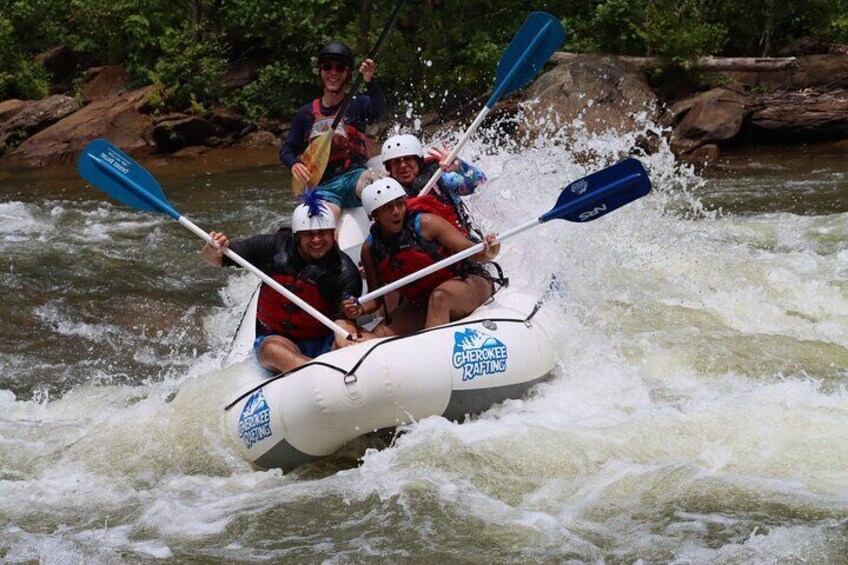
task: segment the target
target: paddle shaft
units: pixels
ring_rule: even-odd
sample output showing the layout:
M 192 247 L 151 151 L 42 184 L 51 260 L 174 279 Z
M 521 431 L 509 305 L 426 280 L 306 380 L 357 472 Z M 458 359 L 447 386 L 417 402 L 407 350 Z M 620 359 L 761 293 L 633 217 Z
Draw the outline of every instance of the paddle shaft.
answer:
M 88 156 L 98 167 L 122 186 L 128 189 L 137 197 L 143 200 L 152 207 L 172 217 L 185 227 L 213 246 L 218 247 L 217 242 L 206 232 L 180 213 L 167 203 L 155 197 L 132 179 L 120 172 L 111 165 L 96 156 L 89 154 Z M 286 289 L 272 278 L 228 248 L 223 249 L 225 255 L 236 263 L 257 276 L 265 283 L 302 309 L 317 319 L 323 324 L 337 334 L 350 338 L 351 334 L 310 305 Z
M 226 246 L 222 252 L 234 262 L 257 276 L 264 282 L 306 312 L 310 314 L 335 333 L 346 338 L 351 338 L 351 334 L 312 306 L 286 289 L 276 281 Z M 214 239 L 183 215 L 178 218 L 179 223 L 212 245 L 218 247 Z
M 499 80 L 485 106 L 454 148 L 443 162 L 449 165 L 456 159 L 461 148 L 466 144 L 496 103 L 509 89 L 511 80 L 527 61 L 536 47 L 543 39 L 547 31 L 552 24 L 548 21 L 539 31 L 520 57 L 512 66 L 510 70 L 503 79 Z M 437 182 L 444 170 L 439 166 L 418 196 L 426 195 Z
M 364 295 L 359 298 L 359 302 L 363 303 L 380 297 L 405 285 L 420 279 L 430 274 L 476 254 L 485 248 L 485 243 L 479 243 L 475 245 L 424 268 L 409 275 Z M 511 237 L 538 225 L 542 223 L 542 219 L 534 219 L 509 230 L 498 236 L 496 242 L 501 242 Z
M 476 130 L 491 110 L 490 106 L 484 106 L 469 128 L 466 131 L 463 136 L 450 153 L 441 163 L 452 164 L 457 157 L 459 152 L 475 132 Z M 440 165 L 436 170 L 425 186 L 418 195 L 423 197 L 434 187 L 444 171 Z
M 399 0 L 394 9 L 387 23 L 384 27 L 377 41 L 369 53 L 367 59 L 373 60 L 382 46 L 389 32 L 393 27 L 398 15 L 406 0 Z M 334 132 L 343 118 L 346 111 L 349 106 L 356 91 L 359 87 L 362 79 L 362 75 L 360 72 L 355 78 L 350 90 L 346 95 L 329 131 Z M 351 72 L 355 71 L 351 68 Z
M 578 221 L 582 222 L 594 220 L 598 211 L 593 207 L 607 195 L 638 181 L 643 176 L 638 173 L 631 173 L 615 180 L 597 191 L 585 193 L 553 208 L 536 219 L 530 220 L 499 235 L 495 241 L 502 242 L 511 237 L 553 219 L 562 218 L 575 211 L 585 210 Z M 360 303 L 375 299 L 401 287 L 476 254 L 485 248 L 485 243 L 479 243 L 475 245 L 382 287 L 359 298 Z

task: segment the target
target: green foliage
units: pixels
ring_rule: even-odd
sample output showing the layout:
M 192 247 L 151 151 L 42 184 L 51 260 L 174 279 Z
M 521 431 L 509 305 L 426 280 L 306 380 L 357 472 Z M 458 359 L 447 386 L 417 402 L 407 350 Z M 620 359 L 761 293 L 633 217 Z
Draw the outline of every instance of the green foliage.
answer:
M 639 31 L 645 17 L 646 6 L 644 0 L 608 0 L 599 4 L 596 8 L 591 21 L 591 28 L 596 32 L 591 36 L 595 43 L 596 50 L 609 53 L 615 53 L 631 55 L 642 54 L 643 46 Z
M 831 40 L 842 43 L 848 43 L 848 15 L 841 15 L 831 20 L 827 35 Z
M 8 96 L 24 99 L 40 99 L 45 97 L 49 94 L 50 80 L 49 74 L 42 65 L 23 55 L 15 39 L 15 29 L 12 21 L 8 18 L 0 16 L 0 95 L 3 99 Z
M 194 104 L 211 104 L 217 101 L 222 88 L 222 78 L 227 66 L 224 44 L 215 34 L 205 33 L 191 25 L 181 29 L 168 29 L 161 41 L 162 56 L 155 66 L 155 72 L 161 82 L 167 85 L 170 95 L 170 101 L 174 107 L 182 109 Z
M 22 58 L 17 63 L 12 79 L 14 87 L 14 95 L 19 98 L 26 100 L 38 100 L 47 97 L 50 92 L 50 74 L 40 63 L 36 63 Z
M 328 41 L 336 38 L 353 46 L 374 44 L 397 0 L 373 0 L 369 33 L 360 38 L 360 16 L 364 0 L 94 0 L 0 0 L 0 96 L 40 97 L 47 94 L 49 85 L 45 70 L 31 61 L 38 52 L 65 44 L 79 56 L 83 68 L 97 64 L 119 64 L 125 66 L 137 84 L 158 84 L 153 106 L 158 110 L 206 109 L 222 101 L 255 120 L 266 118 L 287 119 L 297 108 L 321 92 L 314 70 L 316 52 Z M 523 0 L 432 0 L 408 3 L 378 57 L 377 76 L 400 116 L 434 110 L 445 111 L 484 94 L 490 87 L 501 55 L 528 13 L 537 8 L 561 18 L 569 34 L 564 50 L 659 56 L 663 61 L 685 66 L 701 55 L 760 56 L 764 50 L 774 54 L 803 36 L 848 41 L 848 6 L 844 0 L 542 0 L 530 6 Z M 224 94 L 222 85 L 226 70 L 248 60 L 261 68 L 255 81 L 237 91 Z M 365 57 L 364 49 L 355 49 L 358 62 Z
M 703 14 L 707 20 L 719 24 L 725 29 L 727 41 L 719 54 L 729 56 L 762 56 L 767 38 L 770 48 L 767 55 L 773 55 L 796 40 L 804 38 L 820 38 L 826 35 L 832 21 L 848 14 L 848 8 L 842 0 L 796 0 L 789 2 L 782 0 L 736 0 L 720 2 L 709 2 L 702 0 Z
M 316 75 L 304 72 L 303 68 L 284 60 L 280 60 L 266 66 L 260 71 L 257 79 L 240 90 L 229 99 L 228 103 L 251 120 L 256 121 L 265 118 L 273 117 L 285 119 L 291 116 L 297 108 L 320 92 Z
M 643 27 L 638 30 L 638 34 L 652 54 L 659 56 L 663 60 L 687 68 L 701 56 L 717 52 L 723 41 L 724 35 L 721 26 L 706 22 L 697 0 L 655 0 L 654 9 L 649 15 Z

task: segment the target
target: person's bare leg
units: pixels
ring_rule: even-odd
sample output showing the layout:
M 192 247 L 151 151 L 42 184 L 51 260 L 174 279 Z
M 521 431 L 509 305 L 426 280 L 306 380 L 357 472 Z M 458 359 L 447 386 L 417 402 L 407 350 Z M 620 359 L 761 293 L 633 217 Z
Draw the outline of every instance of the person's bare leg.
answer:
M 361 338 L 361 340 L 352 340 L 338 334 L 335 334 L 333 349 L 338 349 L 377 337 L 377 336 L 372 333 L 363 331 L 357 327 L 355 322 L 345 319 L 339 319 L 334 321 L 349 333 L 349 335 L 356 336 L 358 331 Z
M 361 199 L 361 195 L 364 187 L 386 176 L 385 173 L 369 168 L 364 171 L 360 176 L 355 187 L 355 193 L 357 197 Z
M 324 201 L 324 203 L 327 207 L 333 214 L 336 220 L 337 224 L 340 220 L 342 211 L 341 207 L 333 203 L 328 201 Z
M 399 306 L 390 312 L 391 323 L 387 325 L 382 323 L 374 329 L 375 334 L 382 337 L 407 335 L 423 329 L 426 315 L 425 311 L 423 307 L 414 305 L 408 302 L 402 301 Z
M 466 316 L 471 313 L 488 299 L 493 294 L 493 285 L 491 281 L 478 275 L 471 275 L 464 279 L 455 278 L 443 283 L 433 290 L 429 298 L 426 319 L 424 327 L 428 328 L 448 323 Z
M 260 364 L 270 370 L 280 372 L 288 372 L 310 361 L 310 359 L 302 354 L 297 346 L 290 340 L 281 336 L 274 335 L 268 337 L 260 344 L 257 356 Z

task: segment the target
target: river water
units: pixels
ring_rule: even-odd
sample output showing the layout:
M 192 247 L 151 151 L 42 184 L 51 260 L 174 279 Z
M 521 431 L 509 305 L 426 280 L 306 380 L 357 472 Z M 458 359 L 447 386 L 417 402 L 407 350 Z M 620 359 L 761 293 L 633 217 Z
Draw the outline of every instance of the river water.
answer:
M 0 171 L 0 558 L 10 563 L 146 563 L 165 558 L 187 563 L 259 562 L 400 563 L 847 563 L 848 545 L 848 167 L 844 155 L 821 148 L 773 148 L 730 155 L 703 178 L 676 164 L 666 148 L 644 160 L 655 185 L 650 195 L 590 224 L 551 222 L 504 245 L 502 261 L 515 287 L 540 294 L 555 272 L 563 293 L 544 307 L 558 311 L 559 363 L 552 379 L 521 400 L 509 401 L 461 424 L 434 417 L 415 423 L 389 448 L 365 442 L 288 474 L 253 471 L 238 455 L 225 429 L 224 408 L 239 366 L 224 366 L 231 337 L 254 283 L 246 273 L 209 269 L 197 257 L 201 242 L 168 217 L 140 213 L 109 201 L 69 171 Z M 475 140 L 463 153 L 485 168 L 491 182 L 468 200 L 479 222 L 491 230 L 511 228 L 550 209 L 561 186 L 620 158 L 633 139 L 588 136 L 570 144 L 539 138 L 522 150 Z M 222 174 L 220 157 L 216 162 L 189 162 L 152 168 L 174 207 L 203 227 L 241 236 L 271 230 L 289 216 L 288 177 L 279 166 L 256 166 Z

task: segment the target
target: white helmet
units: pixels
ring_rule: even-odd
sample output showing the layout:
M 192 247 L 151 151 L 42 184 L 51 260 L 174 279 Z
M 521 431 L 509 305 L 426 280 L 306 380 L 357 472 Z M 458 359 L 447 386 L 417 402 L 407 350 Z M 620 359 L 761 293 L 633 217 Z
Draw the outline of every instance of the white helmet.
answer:
M 417 137 L 411 134 L 394 135 L 386 140 L 382 147 L 381 159 L 384 164 L 388 161 L 397 158 L 407 156 L 416 156 L 423 159 L 423 146 Z
M 390 178 L 384 178 L 368 185 L 363 189 L 361 197 L 362 204 L 366 212 L 370 217 L 375 210 L 384 205 L 398 198 L 407 196 L 406 192 L 402 185 L 394 179 Z
M 292 230 L 295 234 L 301 231 L 316 230 L 336 229 L 336 219 L 333 213 L 322 203 L 320 203 L 310 209 L 310 206 L 304 203 L 296 207 L 292 215 Z

